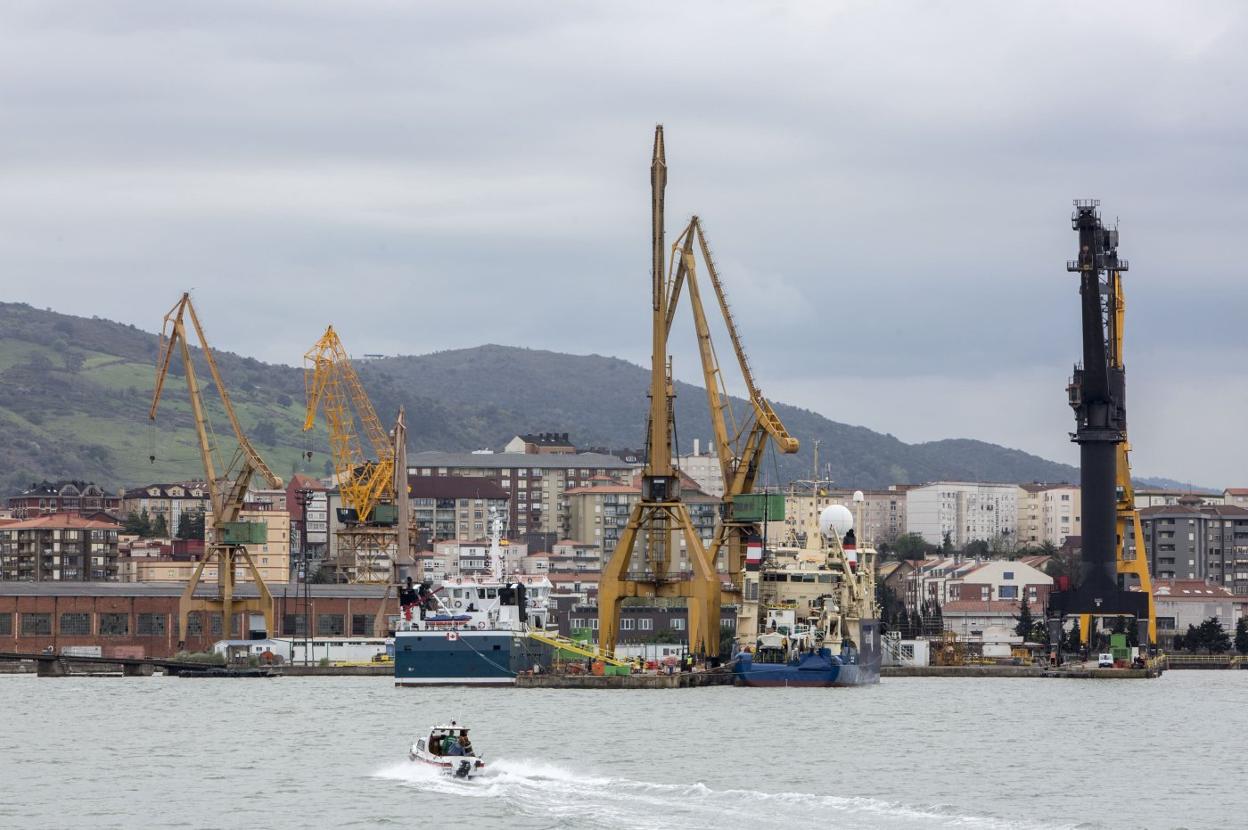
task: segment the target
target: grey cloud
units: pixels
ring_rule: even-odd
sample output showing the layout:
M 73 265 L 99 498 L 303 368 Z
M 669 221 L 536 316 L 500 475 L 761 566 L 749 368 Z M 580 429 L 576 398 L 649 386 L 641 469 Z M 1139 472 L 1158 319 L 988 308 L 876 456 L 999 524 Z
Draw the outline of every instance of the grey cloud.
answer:
M 291 364 L 331 318 L 357 351 L 419 352 L 491 341 L 646 359 L 649 131 L 656 120 L 669 130 L 669 235 L 694 211 L 703 216 L 765 389 L 838 417 L 888 429 L 907 439 L 971 434 L 1060 458 L 1068 419 L 1059 390 L 1078 351 L 1075 285 L 1063 268 L 1075 245 L 1067 223 L 1071 197 L 1101 196 L 1108 215 L 1121 217 L 1129 280 L 1132 402 L 1185 371 L 1184 386 L 1218 412 L 1234 410 L 1245 375 L 1234 357 L 1248 300 L 1237 243 L 1247 220 L 1245 9 L 1238 3 L 1002 4 L 815 3 L 729 4 L 302 3 L 12 3 L 0 10 L 0 276 L 4 297 L 154 327 L 181 287 L 195 287 L 213 338 L 223 347 Z M 1153 413 L 1133 419 L 1152 444 L 1183 448 L 1148 471 L 1228 482 L 1245 460 L 1230 426 L 1212 425 L 1193 440 L 1172 406 L 1149 405 Z M 1215 363 L 1217 379 L 1196 387 L 1188 365 L 1149 363 L 1172 348 Z M 838 377 L 858 377 L 873 396 L 848 405 L 826 391 Z M 679 375 L 696 380 L 696 354 L 686 330 L 674 344 Z M 906 402 L 944 389 L 958 390 L 938 416 Z M 1046 419 L 977 416 L 1010 408 L 1057 413 Z

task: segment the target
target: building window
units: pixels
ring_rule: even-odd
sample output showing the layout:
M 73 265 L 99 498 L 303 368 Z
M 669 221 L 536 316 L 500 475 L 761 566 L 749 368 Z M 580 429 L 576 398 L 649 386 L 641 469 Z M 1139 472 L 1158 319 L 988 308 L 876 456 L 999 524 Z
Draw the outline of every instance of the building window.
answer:
M 1015 576 L 1014 577 L 1014 572 L 1010 571 L 1004 571 L 1003 574 L 1003 579 L 1010 581 L 1014 580 Z
M 13 632 L 13 618 L 11 613 L 4 612 L 6 613 L 0 613 L 0 636 L 12 636 Z
M 729 630 L 735 629 L 735 622 L 736 622 L 734 618 L 721 618 L 720 624 L 722 629 Z
M 193 611 L 188 613 L 187 624 L 187 636 L 202 636 L 203 629 L 201 612 Z
M 686 624 L 686 620 L 682 618 L 673 618 L 671 621 L 671 629 L 675 631 L 681 631 L 685 630 Z
M 621 619 L 620 626 L 621 630 L 629 631 L 634 630 L 635 624 L 634 619 Z
M 91 621 L 89 613 L 62 613 L 60 618 L 59 633 L 63 636 L 89 636 L 91 632 Z
M 640 618 L 638 621 L 638 630 L 649 631 L 653 630 L 653 618 Z
M 21 613 L 21 635 L 26 636 L 50 636 L 52 632 L 52 617 L 50 613 Z
M 318 614 L 317 619 L 316 632 L 317 636 L 344 636 L 344 617 L 340 614 Z
M 149 613 L 141 613 L 137 615 L 136 626 L 136 632 L 137 636 L 165 636 L 167 633 L 167 615 L 163 614 Z
M 101 636 L 125 636 L 129 635 L 129 615 L 125 613 L 101 613 L 99 616 L 99 632 Z
M 283 620 L 283 631 L 285 635 L 301 637 L 306 635 L 305 618 L 303 614 L 285 614 Z
M 999 587 L 999 598 L 1004 600 L 1009 599 L 1018 599 L 1018 586 L 1003 586 L 1005 585 Z
M 352 614 L 352 628 L 351 632 L 352 636 L 374 637 L 374 619 L 373 615 L 363 614 Z

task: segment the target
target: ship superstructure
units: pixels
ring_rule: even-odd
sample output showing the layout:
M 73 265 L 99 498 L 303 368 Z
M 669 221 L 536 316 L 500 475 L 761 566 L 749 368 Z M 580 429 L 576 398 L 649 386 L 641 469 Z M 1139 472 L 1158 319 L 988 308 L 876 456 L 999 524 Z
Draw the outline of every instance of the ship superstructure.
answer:
M 881 657 L 880 629 L 874 597 L 875 550 L 857 547 L 852 513 L 845 506 L 831 505 L 820 514 L 818 527 L 807 528 L 805 544 L 800 547 L 779 547 L 765 553 L 758 570 L 759 632 L 752 643 L 742 643 L 734 665 L 738 678 L 747 685 L 812 686 L 858 685 L 878 682 Z
M 552 582 L 544 575 L 505 573 L 501 548 L 502 519 L 494 516 L 491 521 L 491 544 L 488 576 L 451 578 L 438 586 L 422 585 L 412 596 L 405 592 L 401 597 L 401 615 L 395 633 L 395 685 L 511 685 L 519 673 L 549 666 L 552 649 L 528 635 L 545 631 L 551 622 L 549 604 Z

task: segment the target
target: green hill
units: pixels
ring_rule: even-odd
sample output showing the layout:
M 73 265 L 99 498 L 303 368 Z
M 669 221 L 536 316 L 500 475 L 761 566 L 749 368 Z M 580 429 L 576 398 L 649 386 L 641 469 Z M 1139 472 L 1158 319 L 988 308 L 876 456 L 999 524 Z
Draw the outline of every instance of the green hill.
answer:
M 179 376 L 168 385 L 154 429 L 147 418 L 158 346 L 157 336 L 129 325 L 65 315 L 20 304 L 0 303 L 0 492 L 12 493 L 41 478 L 91 479 L 110 488 L 197 476 L 201 470 L 185 388 Z M 636 447 L 643 445 L 647 370 L 622 360 L 489 345 L 417 356 L 358 361 L 358 369 L 383 422 L 392 419 L 400 403 L 407 407 L 411 448 L 458 450 L 497 448 L 517 432 L 568 431 L 579 446 Z M 768 455 L 763 472 L 770 483 L 808 475 L 814 438 L 821 439 L 821 456 L 838 482 L 870 487 L 944 479 L 1009 481 L 1076 480 L 1078 470 L 1019 451 L 964 438 L 911 445 L 868 429 L 834 422 L 808 410 L 778 404 L 775 409 L 804 446 L 797 456 Z M 322 426 L 311 435 L 312 461 L 302 456 L 310 441 L 302 431 L 304 386 L 302 370 L 220 352 L 217 359 L 243 424 L 276 472 L 285 478 L 295 471 L 325 472 L 327 443 Z M 710 434 L 705 395 L 699 387 L 677 383 L 677 429 L 682 448 Z M 231 451 L 227 423 L 209 383 L 206 398 L 225 451 Z M 309 326 L 309 345 L 319 332 Z

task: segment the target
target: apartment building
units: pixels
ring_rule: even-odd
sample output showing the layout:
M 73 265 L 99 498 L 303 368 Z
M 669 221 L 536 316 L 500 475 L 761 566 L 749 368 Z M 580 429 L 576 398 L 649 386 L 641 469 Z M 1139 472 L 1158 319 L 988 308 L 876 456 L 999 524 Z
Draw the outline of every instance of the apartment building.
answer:
M 0 525 L 0 580 L 30 582 L 74 582 L 113 581 L 117 580 L 118 536 L 119 525 L 114 522 L 83 518 L 71 513 L 41 515 Z
M 578 542 L 595 545 L 601 549 L 604 563 L 612 555 L 627 524 L 633 505 L 640 501 L 640 474 L 627 484 L 606 483 L 600 480 L 585 487 L 575 488 L 567 492 L 570 508 L 570 538 Z M 711 544 L 720 513 L 721 500 L 697 490 L 694 481 L 682 475 L 682 499 L 689 511 L 692 525 L 704 545 Z M 677 556 L 672 564 L 678 571 L 691 570 L 686 549 L 688 545 L 681 534 L 673 534 Z M 639 572 L 643 569 L 644 545 L 639 543 L 634 546 L 633 557 L 629 567 L 630 572 Z M 726 568 L 726 552 L 721 552 L 717 566 L 722 570 Z
M 1081 491 L 1077 485 L 1066 483 L 1055 484 L 1034 483 L 1019 485 L 1017 540 L 1019 547 L 1038 547 L 1046 543 L 1061 547 L 1068 536 L 1081 534 Z
M 156 522 L 158 518 L 162 520 L 169 536 L 177 534 L 184 516 L 196 514 L 207 514 L 210 508 L 208 488 L 204 482 L 189 481 L 169 484 L 156 483 L 126 490 L 122 496 L 120 512 L 123 517 L 133 513 L 140 516 L 145 512 L 152 523 Z
M 570 535 L 571 524 L 567 492 L 596 479 L 626 480 L 640 466 L 603 453 L 551 453 L 485 452 L 465 453 L 423 452 L 409 456 L 408 474 L 414 476 L 449 476 L 487 479 L 496 484 L 509 494 L 508 511 L 508 532 L 517 536 L 532 533 L 553 533 L 559 539 Z
M 121 507 L 121 498 L 107 493 L 96 483 L 77 480 L 59 480 L 34 483 L 29 488 L 14 496 L 8 497 L 8 506 L 13 518 L 24 519 L 42 515 L 58 513 L 89 517 L 101 512 L 117 514 Z
M 785 517 L 783 522 L 770 522 L 768 528 L 769 539 L 787 539 L 791 544 L 803 539 L 807 529 L 816 527 L 819 514 L 830 505 L 842 505 L 851 510 L 860 526 L 857 531 L 858 539 L 865 545 L 873 546 L 891 542 L 907 532 L 906 484 L 883 490 L 862 490 L 819 488 L 804 492 L 793 491 L 785 495 Z M 854 501 L 855 492 L 864 495 L 860 504 Z
M 1236 506 L 1202 504 L 1199 497 L 1184 497 L 1178 504 L 1149 507 L 1139 510 L 1143 535 L 1143 555 L 1147 556 L 1153 577 L 1163 580 L 1198 580 L 1225 587 L 1237 594 L 1248 594 L 1248 509 Z M 1126 541 L 1129 548 L 1136 551 L 1135 539 L 1130 535 Z
M 508 505 L 511 498 L 510 492 L 491 479 L 482 477 L 409 475 L 409 507 L 413 527 L 427 539 L 434 541 L 449 540 L 470 541 L 484 538 L 489 532 L 489 522 L 493 515 L 510 516 Z
M 919 534 L 930 544 L 941 544 L 947 533 L 955 548 L 963 548 L 971 541 L 998 541 L 1006 547 L 1014 547 L 1018 542 L 1018 486 L 1013 484 L 944 481 L 931 483 L 906 490 L 906 532 Z
M 708 495 L 722 499 L 725 491 L 725 485 L 718 455 L 714 452 L 713 445 L 709 443 L 706 451 L 702 452 L 700 439 L 693 440 L 691 453 L 674 456 L 672 460 L 673 466 L 696 483 L 699 490 Z

